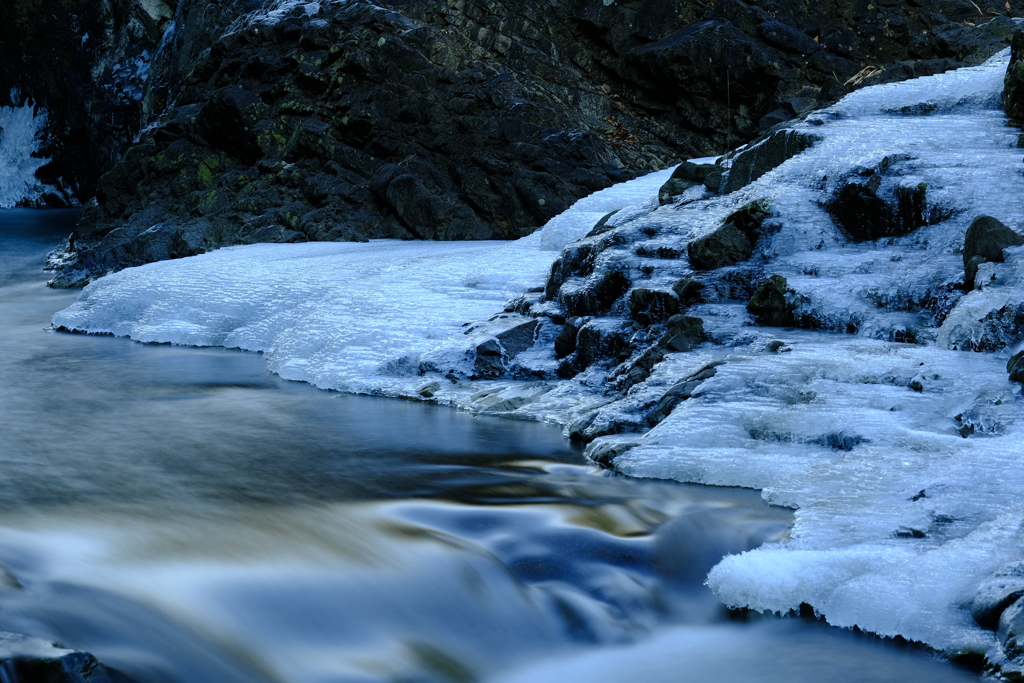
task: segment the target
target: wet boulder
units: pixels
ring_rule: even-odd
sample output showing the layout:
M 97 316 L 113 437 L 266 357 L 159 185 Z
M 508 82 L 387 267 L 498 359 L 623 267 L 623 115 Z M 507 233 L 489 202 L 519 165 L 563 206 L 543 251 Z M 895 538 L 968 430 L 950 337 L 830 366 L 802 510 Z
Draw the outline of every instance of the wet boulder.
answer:
M 584 319 L 578 317 L 574 317 L 567 320 L 559 333 L 554 340 L 554 350 L 557 359 L 562 359 L 568 357 L 576 351 L 578 333 L 584 323 Z
M 649 378 L 654 366 L 665 358 L 665 351 L 657 346 L 650 346 L 642 352 L 617 368 L 611 379 L 612 385 L 616 391 L 625 392 L 635 385 L 645 381 Z
M 692 316 L 674 315 L 666 322 L 666 332 L 659 341 L 659 346 L 669 351 L 679 352 L 688 351 L 700 344 L 706 342 L 708 338 L 705 332 L 702 318 Z
M 721 168 L 712 164 L 695 164 L 685 160 L 675 169 L 670 177 L 659 190 L 659 204 L 664 205 L 671 203 L 674 197 L 682 194 L 691 187 L 704 184 L 710 173 L 721 172 Z
M 575 365 L 577 369 L 582 370 L 595 363 L 607 361 L 620 362 L 630 355 L 631 348 L 629 331 L 620 319 L 605 318 L 590 321 L 581 328 L 577 336 L 577 347 L 575 357 Z
M 967 289 L 974 289 L 978 266 L 986 262 L 1004 262 L 1003 249 L 1024 244 L 1024 238 L 997 219 L 986 215 L 980 215 L 972 222 L 966 233 L 963 251 L 963 260 L 965 272 L 965 285 Z
M 999 618 L 997 632 L 997 638 L 1006 656 L 1011 659 L 1024 655 L 1024 600 L 1018 599 L 1004 610 Z
M 761 283 L 748 303 L 747 309 L 754 317 L 757 324 L 765 326 L 778 327 L 792 326 L 796 324 L 794 313 L 802 301 L 796 292 L 788 288 L 788 281 L 780 275 L 773 275 Z
M 623 273 L 617 270 L 606 270 L 592 274 L 587 279 L 578 278 L 564 284 L 559 291 L 559 301 L 568 316 L 592 316 L 607 313 L 614 302 L 624 295 L 631 285 L 629 278 Z
M 495 379 L 505 374 L 508 370 L 512 358 L 533 345 L 536 329 L 539 324 L 537 320 L 528 320 L 514 325 L 477 345 L 475 349 L 476 359 L 475 359 L 472 379 Z
M 1024 384 L 1024 349 L 1020 343 L 1011 351 L 1011 356 L 1006 366 L 1010 381 Z
M 927 186 L 924 182 L 914 186 L 900 185 L 893 189 L 891 198 L 880 193 L 883 178 L 876 172 L 866 182 L 852 180 L 844 185 L 826 207 L 838 226 L 849 239 L 855 242 L 870 241 L 888 237 L 900 237 L 928 224 L 926 216 L 926 200 Z
M 734 158 L 722 192 L 727 194 L 739 190 L 803 151 L 811 147 L 819 138 L 813 135 L 793 130 L 781 130 L 772 134 L 761 142 L 753 144 Z M 787 114 L 787 119 L 792 117 Z
M 640 324 L 645 326 L 666 320 L 677 314 L 680 309 L 680 301 L 674 293 L 668 291 L 644 288 L 634 288 L 630 293 L 629 297 L 631 318 Z
M 680 301 L 681 306 L 689 306 L 702 301 L 702 293 L 704 285 L 697 280 L 692 278 L 685 278 L 673 284 L 673 290 Z
M 1013 33 L 1011 41 L 1011 58 L 1004 79 L 1003 104 L 1008 117 L 1019 122 L 1024 122 L 1024 31 L 1018 30 Z
M 552 265 L 544 290 L 544 300 L 552 300 L 559 297 L 563 284 L 575 277 L 587 278 L 593 275 L 600 255 L 608 249 L 627 244 L 628 238 L 620 231 L 616 231 L 613 226 L 608 226 L 606 219 L 610 220 L 612 213 L 602 218 L 588 236 L 582 240 L 567 245 Z
M 709 234 L 694 240 L 688 244 L 687 252 L 691 267 L 697 270 L 710 270 L 737 263 L 749 259 L 753 253 L 754 246 L 760 234 L 762 222 L 768 215 L 768 202 L 762 199 L 749 203 L 727 217 L 721 226 Z

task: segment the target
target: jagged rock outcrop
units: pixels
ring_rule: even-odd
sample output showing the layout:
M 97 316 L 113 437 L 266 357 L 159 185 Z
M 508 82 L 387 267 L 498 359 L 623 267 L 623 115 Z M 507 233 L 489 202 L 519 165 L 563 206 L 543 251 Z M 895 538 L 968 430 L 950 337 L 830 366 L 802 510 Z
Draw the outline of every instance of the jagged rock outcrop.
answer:
M 989 27 L 971 26 L 980 12 L 1007 13 L 1006 5 L 987 0 L 977 6 L 950 0 L 927 10 L 898 1 L 874 9 L 837 2 L 720 2 L 635 0 L 510 3 L 478 0 L 290 5 L 256 8 L 242 0 L 213 3 L 181 0 L 150 68 L 150 78 L 138 104 L 148 124 L 130 153 L 102 179 L 74 234 L 52 261 L 57 286 L 71 286 L 122 267 L 256 241 L 351 240 L 379 237 L 447 239 L 512 238 L 526 234 L 583 194 L 681 158 L 716 153 L 759 134 L 765 126 L 830 102 L 856 85 L 935 72 L 987 56 L 1006 40 Z M 711 172 L 704 181 L 715 190 L 722 177 Z M 868 71 L 864 64 L 890 66 Z

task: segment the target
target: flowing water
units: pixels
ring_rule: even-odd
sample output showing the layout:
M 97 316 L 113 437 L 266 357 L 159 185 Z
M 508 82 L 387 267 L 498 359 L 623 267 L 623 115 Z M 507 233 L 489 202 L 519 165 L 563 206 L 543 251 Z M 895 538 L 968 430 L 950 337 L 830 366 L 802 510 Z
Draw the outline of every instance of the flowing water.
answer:
M 764 504 L 756 491 L 679 485 L 608 476 L 588 465 L 554 426 L 484 417 L 416 403 L 330 393 L 271 375 L 260 355 L 222 349 L 145 345 L 111 337 L 62 334 L 48 329 L 51 314 L 71 304 L 79 292 L 47 290 L 40 267 L 46 250 L 69 230 L 74 213 L 0 211 L 0 513 L 0 631 L 32 634 L 89 652 L 141 682 L 542 681 L 818 681 L 828 677 L 851 681 L 975 679 L 928 654 L 802 620 L 728 614 L 703 585 L 704 575 L 722 555 L 786 536 L 793 514 Z

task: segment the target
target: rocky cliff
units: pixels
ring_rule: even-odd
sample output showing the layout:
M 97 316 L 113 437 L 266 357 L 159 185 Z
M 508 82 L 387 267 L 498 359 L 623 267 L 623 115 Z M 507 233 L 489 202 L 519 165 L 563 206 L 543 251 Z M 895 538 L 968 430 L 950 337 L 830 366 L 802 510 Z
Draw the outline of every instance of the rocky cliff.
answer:
M 78 199 L 89 197 L 94 174 L 105 170 L 74 234 L 53 259 L 57 286 L 73 286 L 122 267 L 256 241 L 359 240 L 371 238 L 508 239 L 527 234 L 584 194 L 684 158 L 721 153 L 862 84 L 935 73 L 986 57 L 1005 44 L 1012 23 L 1002 17 L 1021 10 L 1013 2 L 944 0 L 922 7 L 904 0 L 845 2 L 650 0 L 534 0 L 514 3 L 491 0 L 451 0 L 317 3 L 185 0 L 174 7 L 124 1 L 98 13 L 65 11 L 107 31 L 103 49 L 129 44 L 145 62 L 143 91 L 125 101 L 98 124 L 94 113 L 117 75 L 88 47 L 99 33 L 67 21 L 56 47 L 59 62 L 90 70 L 98 95 L 69 88 L 84 104 L 57 102 L 67 85 L 53 82 L 34 96 L 92 135 L 89 145 L 72 145 L 73 135 L 54 135 L 52 174 L 77 177 Z M 21 69 L 13 55 L 34 50 L 5 37 L 6 71 L 31 84 L 43 67 Z M 134 125 L 145 127 L 123 159 L 107 171 Z M 48 26 L 39 13 L 12 2 L 33 26 Z M 32 56 L 29 63 L 44 64 L 49 56 Z

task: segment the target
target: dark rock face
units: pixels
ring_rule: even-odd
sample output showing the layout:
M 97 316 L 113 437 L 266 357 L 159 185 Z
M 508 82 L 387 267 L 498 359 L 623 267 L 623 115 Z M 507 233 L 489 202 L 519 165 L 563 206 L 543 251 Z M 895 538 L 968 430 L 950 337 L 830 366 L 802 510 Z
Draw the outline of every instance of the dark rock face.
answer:
M 966 232 L 963 253 L 963 258 L 965 273 L 965 285 L 968 290 L 974 289 L 978 266 L 986 262 L 1004 262 L 1003 249 L 1024 244 L 1024 238 L 997 219 L 986 215 L 975 218 Z
M 527 234 L 584 194 L 683 158 L 713 154 L 757 136 L 768 113 L 798 114 L 842 96 L 864 60 L 893 67 L 877 73 L 896 79 L 915 75 L 926 60 L 932 73 L 991 54 L 1003 41 L 994 29 L 948 25 L 951 19 L 900 0 L 869 11 L 837 0 L 809 4 L 726 0 L 712 7 L 694 0 L 619 0 L 615 3 L 575 0 L 567 3 L 452 0 L 329 3 L 309 15 L 303 6 L 273 16 L 244 0 L 180 0 L 164 38 L 122 42 L 152 47 L 149 79 L 131 111 L 144 115 L 147 126 L 132 151 L 101 182 L 74 235 L 52 260 L 56 286 L 72 286 L 125 266 L 258 241 L 359 240 L 376 237 L 448 239 L 513 238 Z M 712 170 L 701 181 L 717 192 L 723 175 Z M 1004 3 L 982 0 L 982 11 L 1007 13 Z M 968 58 L 964 44 L 979 42 Z

